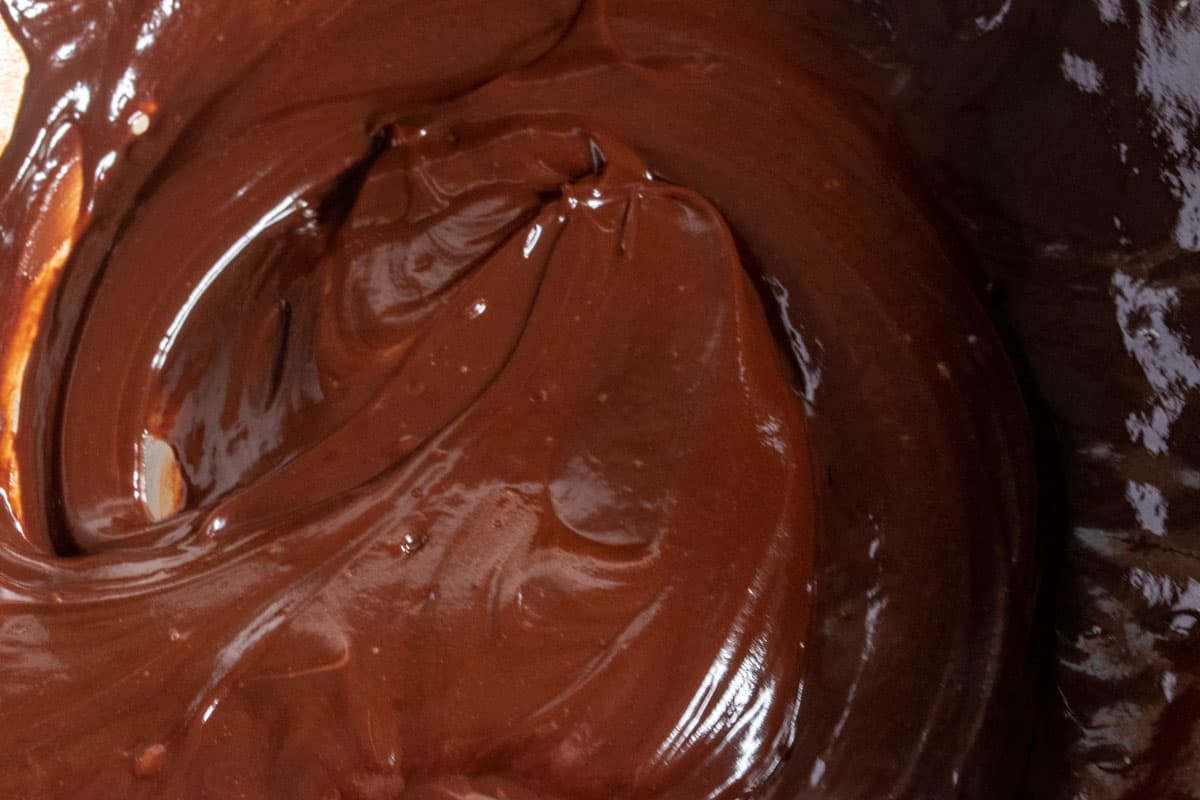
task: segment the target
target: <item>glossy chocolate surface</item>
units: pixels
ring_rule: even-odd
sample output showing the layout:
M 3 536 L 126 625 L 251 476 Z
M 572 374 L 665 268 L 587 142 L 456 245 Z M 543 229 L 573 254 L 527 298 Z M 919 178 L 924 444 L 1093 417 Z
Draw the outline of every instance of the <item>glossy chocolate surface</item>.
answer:
M 812 19 L 836 40 L 854 43 L 848 62 L 865 86 L 898 115 L 928 179 L 988 274 L 1054 428 L 1044 447 L 1064 485 L 1040 495 L 1062 521 L 1043 532 L 1054 560 L 1048 565 L 1059 663 L 1048 686 L 1049 712 L 1064 729 L 1038 746 L 1052 787 L 1031 795 L 1098 800 L 1179 800 L 1200 796 L 1200 485 L 1200 361 L 1196 346 L 1200 316 L 1200 3 L 1105 0 L 915 3 L 870 2 L 860 13 L 817 0 Z
M 770 1 L 566 0 L 7 2 L 4 6 L 32 64 L 22 115 L 0 169 L 3 351 L 0 548 L 0 795 L 36 798 L 1013 798 L 1029 751 L 1025 668 L 1034 596 L 1032 447 L 1025 409 L 1002 345 L 884 121 L 854 90 L 831 82 L 830 27 L 799 6 Z

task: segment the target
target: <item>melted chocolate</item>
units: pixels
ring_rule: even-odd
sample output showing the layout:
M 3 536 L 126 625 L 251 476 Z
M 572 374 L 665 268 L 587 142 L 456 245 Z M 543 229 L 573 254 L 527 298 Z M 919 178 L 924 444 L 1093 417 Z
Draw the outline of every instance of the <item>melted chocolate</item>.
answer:
M 1049 713 L 1059 719 L 1066 737 L 1048 736 L 1039 749 L 1051 787 L 1033 795 L 1092 800 L 1177 800 L 1200 797 L 1200 626 L 1200 416 L 1197 412 L 1200 366 L 1195 347 L 1200 314 L 1200 3 L 1098 0 L 912 3 L 868 2 L 871 13 L 817 0 L 812 20 L 840 41 L 855 43 L 851 64 L 865 85 L 896 112 L 938 195 L 988 273 L 1054 426 L 1046 447 L 1061 467 L 1065 492 L 1043 493 L 1058 524 L 1047 528 L 1047 540 L 1063 569 L 1053 584 L 1058 605 L 1045 611 L 1057 628 L 1058 666 L 1050 678 Z
M 4 349 L 0 576 L 0 794 L 36 798 L 455 798 L 1012 797 L 1024 760 L 1022 665 L 1033 597 L 1031 452 L 1024 408 L 1002 347 L 907 172 L 858 95 L 828 86 L 829 51 L 798 12 L 774 2 L 373 1 L 15 3 L 4 6 L 32 62 L 26 101 L 1 169 Z

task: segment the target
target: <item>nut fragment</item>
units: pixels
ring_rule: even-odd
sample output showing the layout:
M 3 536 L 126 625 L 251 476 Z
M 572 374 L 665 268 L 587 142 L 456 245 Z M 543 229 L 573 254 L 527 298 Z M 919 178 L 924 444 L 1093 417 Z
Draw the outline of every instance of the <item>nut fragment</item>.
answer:
M 148 132 L 151 122 L 150 118 L 143 110 L 138 109 L 131 114 L 128 121 L 128 125 L 131 133 L 135 136 L 141 136 Z
M 186 487 L 177 456 L 169 443 L 146 432 L 143 436 L 141 451 L 141 467 L 139 477 L 140 498 L 148 518 L 153 522 L 160 522 L 176 514 L 184 507 L 186 500 Z

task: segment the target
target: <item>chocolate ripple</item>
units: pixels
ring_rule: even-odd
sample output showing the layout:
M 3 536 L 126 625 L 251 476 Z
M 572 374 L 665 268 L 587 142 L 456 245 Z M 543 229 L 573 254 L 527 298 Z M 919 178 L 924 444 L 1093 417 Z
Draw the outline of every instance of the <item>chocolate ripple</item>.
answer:
M 1029 443 L 1020 395 L 992 327 L 876 123 L 814 76 L 796 19 L 769 4 L 368 2 L 343 3 L 8 6 L 33 65 L 27 102 L 0 170 L 11 189 L 0 201 L 4 237 L 5 407 L 1 448 L 7 505 L 0 524 L 0 789 L 34 797 L 592 798 L 1003 796 L 1016 778 L 1021 664 L 1031 599 Z

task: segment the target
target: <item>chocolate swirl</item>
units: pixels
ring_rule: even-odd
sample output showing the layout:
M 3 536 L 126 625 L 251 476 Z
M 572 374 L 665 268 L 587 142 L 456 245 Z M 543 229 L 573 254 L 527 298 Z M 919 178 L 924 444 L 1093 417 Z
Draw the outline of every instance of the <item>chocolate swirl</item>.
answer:
M 0 652 L 0 789 L 34 797 L 632 798 L 1001 796 L 1015 774 L 1007 747 L 1030 596 L 1028 443 L 1022 407 L 1000 344 L 876 127 L 805 68 L 822 54 L 792 16 L 763 3 L 422 3 L 138 3 L 7 6 L 33 64 L 29 94 L 3 168 L 6 348 Z

